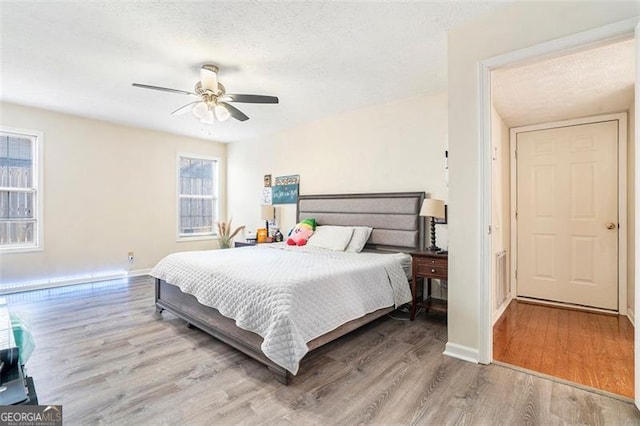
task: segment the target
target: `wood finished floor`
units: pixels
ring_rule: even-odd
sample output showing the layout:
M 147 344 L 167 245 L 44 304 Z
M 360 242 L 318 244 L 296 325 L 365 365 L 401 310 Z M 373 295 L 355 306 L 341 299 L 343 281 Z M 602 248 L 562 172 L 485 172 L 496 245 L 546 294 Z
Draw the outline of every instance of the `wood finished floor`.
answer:
M 188 329 L 183 321 L 165 313 L 160 319 L 154 314 L 152 281 L 139 280 L 130 284 L 125 282 L 28 293 L 8 297 L 12 308 L 30 318 L 37 347 L 27 365 L 29 373 L 34 377 L 41 404 L 62 404 L 65 425 L 121 424 L 186 424 L 190 425 L 237 424 L 353 425 L 357 424 L 480 425 L 557 425 L 570 424 L 611 425 L 640 424 L 640 416 L 633 404 L 497 365 L 481 366 L 442 355 L 447 337 L 445 316 L 419 314 L 415 322 L 398 321 L 385 317 L 310 354 L 303 362 L 299 373 L 289 386 L 280 385 L 262 365 L 195 329 Z
M 626 317 L 571 310 L 520 302 L 513 300 L 494 328 L 494 360 L 506 363 L 628 397 L 633 399 L 634 387 L 634 328 Z

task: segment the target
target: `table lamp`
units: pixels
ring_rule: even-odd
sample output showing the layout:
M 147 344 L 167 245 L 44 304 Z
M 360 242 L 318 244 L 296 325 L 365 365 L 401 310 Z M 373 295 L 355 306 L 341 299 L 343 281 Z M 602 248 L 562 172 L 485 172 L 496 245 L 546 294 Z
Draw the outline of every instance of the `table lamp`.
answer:
M 273 221 L 275 218 L 275 208 L 271 205 L 262 205 L 261 208 L 261 217 L 263 221 L 264 219 L 266 223 L 267 237 L 269 236 L 269 221 Z
M 424 199 L 420 212 L 420 216 L 430 217 L 430 224 L 431 246 L 426 250 L 433 251 L 438 251 L 441 249 L 436 246 L 435 218 L 444 219 L 445 217 L 445 205 L 443 200 L 435 199 Z

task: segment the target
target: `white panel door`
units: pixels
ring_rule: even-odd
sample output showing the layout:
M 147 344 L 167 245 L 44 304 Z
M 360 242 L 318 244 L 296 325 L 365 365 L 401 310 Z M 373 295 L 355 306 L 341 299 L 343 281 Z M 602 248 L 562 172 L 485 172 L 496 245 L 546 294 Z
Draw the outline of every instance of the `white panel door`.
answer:
M 517 296 L 548 300 L 613 310 L 618 310 L 618 157 L 618 121 L 603 122 L 520 133 L 517 136 Z

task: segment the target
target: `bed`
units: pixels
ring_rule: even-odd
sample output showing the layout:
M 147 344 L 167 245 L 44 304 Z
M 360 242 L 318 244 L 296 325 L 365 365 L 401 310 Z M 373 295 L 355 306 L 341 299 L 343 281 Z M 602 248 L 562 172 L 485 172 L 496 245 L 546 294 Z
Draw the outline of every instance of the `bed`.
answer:
M 374 228 L 361 255 L 327 254 L 318 255 L 310 249 L 272 245 L 234 249 L 218 252 L 215 259 L 230 274 L 242 284 L 242 262 L 249 262 L 251 250 L 258 252 L 260 257 L 274 263 L 285 262 L 294 257 L 308 261 L 308 256 L 317 256 L 330 265 L 340 274 L 340 280 L 352 281 L 361 286 L 370 276 L 341 269 L 351 263 L 356 267 L 365 263 L 376 263 L 372 268 L 371 282 L 382 274 L 387 274 L 392 287 L 399 281 L 396 261 L 388 261 L 397 253 L 415 250 L 424 247 L 424 221 L 419 212 L 425 192 L 390 193 L 323 195 L 308 195 L 299 197 L 297 208 L 297 221 L 315 217 L 319 225 L 368 226 Z M 269 330 L 247 331 L 247 321 L 240 315 L 231 319 L 224 304 L 213 303 L 219 310 L 208 306 L 219 295 L 211 290 L 204 294 L 191 286 L 192 275 L 199 275 L 211 280 L 212 274 L 203 269 L 193 273 L 181 266 L 173 273 L 155 273 L 155 303 L 157 312 L 168 311 L 186 320 L 188 324 L 196 327 L 266 365 L 278 381 L 288 384 L 297 369 L 274 356 L 270 350 L 272 346 L 282 350 L 283 344 L 276 341 L 279 346 L 270 344 Z M 301 359 L 309 352 L 350 332 L 394 310 L 397 305 L 393 299 L 382 302 L 378 300 L 363 307 L 362 315 L 347 321 L 336 319 L 338 325 L 330 331 L 315 335 L 316 331 L 304 329 L 299 335 L 306 336 L 302 350 L 287 348 Z M 293 300 L 293 307 L 309 309 L 316 307 L 313 301 L 323 300 L 322 296 L 307 297 L 296 290 L 297 299 Z M 196 262 L 211 267 L 212 252 L 196 252 Z M 246 290 L 247 310 L 252 310 L 251 291 Z M 397 301 L 404 289 L 394 287 L 393 294 Z M 170 260 L 178 266 L 181 254 L 175 254 Z M 300 288 L 323 288 L 331 282 L 323 282 L 322 286 L 315 287 L 305 284 Z M 242 297 L 243 286 L 229 297 Z M 247 263 L 245 269 L 251 268 L 253 264 Z M 324 281 L 331 281 L 331 276 L 327 276 Z M 254 319 L 253 323 L 262 324 Z

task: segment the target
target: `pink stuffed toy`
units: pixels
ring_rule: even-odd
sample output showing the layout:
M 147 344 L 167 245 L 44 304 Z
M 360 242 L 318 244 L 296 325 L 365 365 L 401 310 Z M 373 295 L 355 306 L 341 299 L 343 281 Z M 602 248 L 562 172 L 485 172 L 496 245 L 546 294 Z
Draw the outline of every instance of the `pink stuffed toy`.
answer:
M 308 239 L 311 237 L 315 230 L 316 224 L 315 219 L 305 219 L 296 225 L 290 234 L 286 242 L 289 245 L 294 245 L 301 246 L 306 245 Z

